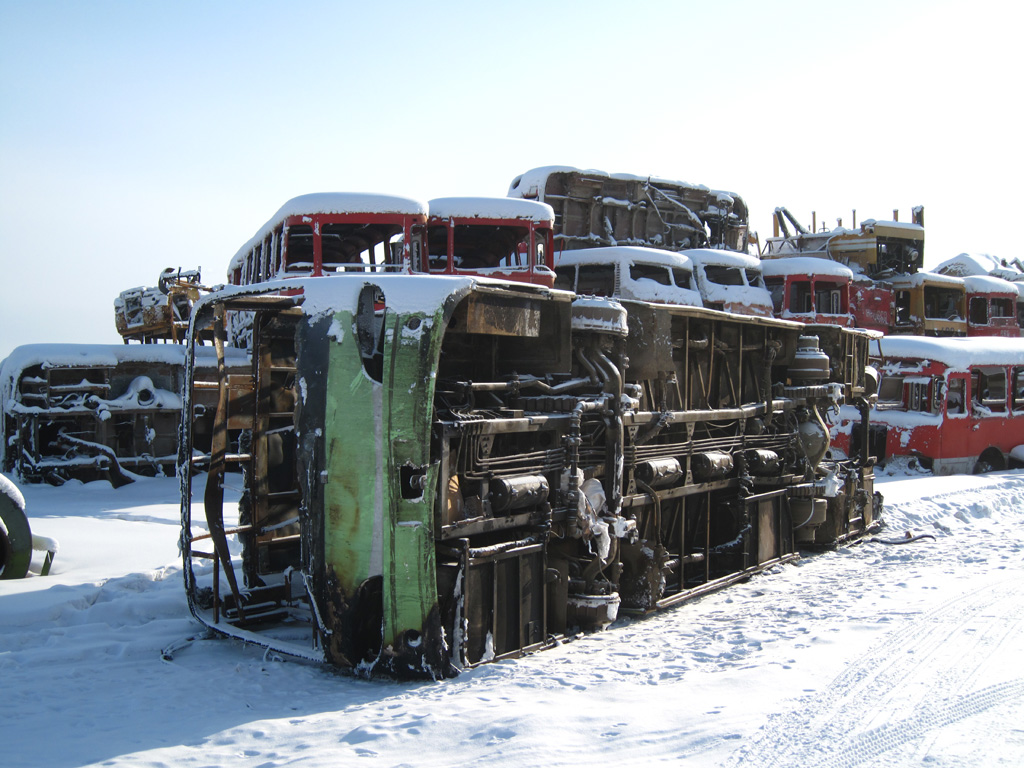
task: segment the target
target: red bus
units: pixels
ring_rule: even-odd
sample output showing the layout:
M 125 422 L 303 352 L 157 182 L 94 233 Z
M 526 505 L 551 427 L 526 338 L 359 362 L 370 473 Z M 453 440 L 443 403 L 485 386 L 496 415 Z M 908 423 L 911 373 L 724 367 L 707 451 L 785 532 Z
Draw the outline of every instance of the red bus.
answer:
M 780 318 L 798 320 L 806 323 L 866 327 L 856 322 L 851 310 L 850 288 L 854 273 L 851 269 L 828 259 L 813 257 L 790 256 L 790 257 L 762 260 L 761 268 L 765 284 L 772 296 L 775 315 Z
M 1024 444 L 1024 340 L 1017 338 L 946 338 L 891 336 L 880 339 L 881 373 L 877 403 L 871 415 L 870 450 L 882 462 L 894 456 L 916 457 L 937 475 L 1006 469 L 1013 449 Z
M 427 248 L 422 259 L 412 259 L 412 271 L 454 275 L 476 275 L 503 280 L 553 286 L 556 277 L 552 267 L 554 211 L 549 205 L 533 201 L 506 198 L 466 197 L 435 198 L 429 202 L 429 219 L 427 227 Z
M 399 270 L 420 259 L 427 214 L 427 204 L 407 198 L 375 194 L 345 193 L 317 193 L 300 196 L 288 201 L 234 256 L 228 270 L 228 283 L 234 285 L 248 285 L 276 279 L 305 276 L 320 276 L 351 271 L 388 271 Z
M 962 278 L 967 292 L 968 309 L 967 322 L 967 336 L 995 336 L 1020 337 L 1020 327 L 1018 323 L 1016 307 L 1019 294 L 1016 285 L 1000 278 L 987 276 L 966 276 Z

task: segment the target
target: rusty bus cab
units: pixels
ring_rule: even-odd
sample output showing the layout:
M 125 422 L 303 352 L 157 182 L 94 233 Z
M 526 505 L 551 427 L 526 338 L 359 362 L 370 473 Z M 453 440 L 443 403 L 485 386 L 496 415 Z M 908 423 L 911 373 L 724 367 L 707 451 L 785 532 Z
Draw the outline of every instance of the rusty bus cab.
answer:
M 420 261 L 412 260 L 412 271 L 434 274 L 463 275 L 478 275 L 500 280 L 531 283 L 551 287 L 555 279 L 552 267 L 554 214 L 550 206 L 531 201 L 506 198 L 451 197 L 434 199 L 429 202 L 429 218 L 427 228 L 427 247 Z
M 313 193 L 289 200 L 234 256 L 227 271 L 230 285 L 249 285 L 276 279 L 339 274 L 349 271 L 387 271 L 405 269 L 421 258 L 427 211 L 426 204 L 408 198 L 376 194 L 342 193 Z
M 891 333 L 927 336 L 966 336 L 968 328 L 967 319 L 967 296 L 963 279 L 929 272 L 918 272 L 910 275 L 897 275 L 886 280 L 894 292 L 895 318 Z

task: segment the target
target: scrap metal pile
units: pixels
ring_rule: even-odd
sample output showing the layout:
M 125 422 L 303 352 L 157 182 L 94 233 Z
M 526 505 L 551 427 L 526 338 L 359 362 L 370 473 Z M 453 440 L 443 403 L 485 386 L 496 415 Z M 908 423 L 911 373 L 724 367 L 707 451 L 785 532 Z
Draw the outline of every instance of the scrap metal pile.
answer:
M 747 212 L 739 196 L 678 183 L 542 168 L 562 186 L 556 210 L 538 200 L 449 198 L 429 203 L 371 195 L 312 195 L 290 201 L 238 252 L 229 269 L 229 285 L 200 297 L 186 278 L 189 330 L 180 337 L 182 308 L 145 291 L 118 300 L 119 323 L 140 341 L 182 341 L 84 350 L 21 348 L 3 364 L 5 468 L 33 481 L 167 471 L 175 462 L 182 489 L 182 549 L 189 606 L 199 621 L 219 632 L 366 675 L 442 678 L 482 662 L 524 653 L 611 623 L 618 615 L 666 608 L 796 557 L 800 547 L 833 546 L 877 527 L 880 510 L 867 439 L 835 449 L 830 421 L 839 410 L 866 436 L 876 382 L 869 363 L 870 331 L 774 318 L 757 260 L 747 254 Z M 515 181 L 521 196 L 558 196 L 534 172 Z M 566 247 L 600 246 L 557 273 L 556 243 Z M 223 501 L 228 472 L 244 490 L 237 510 Z M 192 498 L 202 497 L 204 514 L 193 518 Z

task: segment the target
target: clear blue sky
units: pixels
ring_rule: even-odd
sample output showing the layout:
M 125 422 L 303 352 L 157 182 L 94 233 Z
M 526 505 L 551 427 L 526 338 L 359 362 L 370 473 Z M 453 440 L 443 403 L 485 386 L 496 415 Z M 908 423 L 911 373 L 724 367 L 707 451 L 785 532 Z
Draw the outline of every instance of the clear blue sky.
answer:
M 865 0 L 859 3 L 779 2 L 436 2 L 64 2 L 0 0 L 0 358 L 20 344 L 55 341 L 117 343 L 111 302 L 123 288 L 154 284 L 162 267 L 202 268 L 206 282 L 222 282 L 229 258 L 287 199 L 310 191 L 382 191 L 424 199 L 446 195 L 504 195 L 513 176 L 536 166 L 557 164 L 679 179 L 737 192 L 747 200 L 755 229 L 770 235 L 772 209 L 784 204 L 808 225 L 812 209 L 832 227 L 837 217 L 890 218 L 895 207 L 905 221 L 912 205 L 925 205 L 929 264 L 968 250 L 1018 257 L 1015 227 L 1022 204 L 1018 37 L 1024 12 L 1014 3 Z

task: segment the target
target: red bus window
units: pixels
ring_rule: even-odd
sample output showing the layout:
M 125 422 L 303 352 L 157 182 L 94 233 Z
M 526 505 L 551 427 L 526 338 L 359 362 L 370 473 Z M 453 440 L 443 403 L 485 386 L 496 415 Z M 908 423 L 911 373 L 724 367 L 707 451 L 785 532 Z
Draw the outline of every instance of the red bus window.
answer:
M 1012 375 L 1012 390 L 1013 410 L 1018 411 L 1024 410 L 1024 367 L 1014 367 Z
M 965 387 L 966 379 L 961 377 L 949 379 L 948 385 L 946 410 L 947 414 L 965 414 Z
M 982 409 L 994 412 L 1004 412 L 1006 408 L 1006 371 L 998 368 L 976 369 L 972 374 L 973 399 L 976 405 Z
M 985 297 L 972 297 L 969 306 L 969 319 L 972 324 L 979 325 L 984 325 L 988 324 L 987 301 Z
M 312 272 L 314 265 L 314 253 L 313 230 L 311 225 L 297 225 L 288 228 L 287 243 L 285 254 L 287 272 Z
M 841 297 L 841 290 L 833 283 L 818 283 L 815 287 L 815 311 L 820 314 L 826 314 L 837 315 L 843 313 Z
M 902 376 L 887 375 L 882 378 L 879 386 L 878 397 L 879 404 L 894 405 L 903 405 L 903 388 L 904 381 Z
M 448 268 L 447 254 L 448 250 L 448 235 L 449 231 L 446 225 L 428 227 L 427 237 L 428 257 L 428 267 L 431 272 L 445 272 Z
M 801 281 L 792 283 L 792 311 L 796 313 L 810 313 L 814 311 L 810 282 Z
M 546 236 L 547 230 L 539 230 L 535 232 L 536 248 L 536 266 L 544 266 L 547 264 L 546 243 Z
M 1004 298 L 993 298 L 991 301 L 991 306 L 990 317 L 1010 318 L 1014 316 L 1013 300 Z

